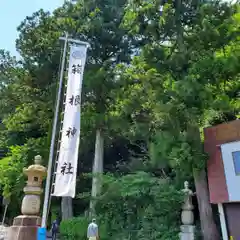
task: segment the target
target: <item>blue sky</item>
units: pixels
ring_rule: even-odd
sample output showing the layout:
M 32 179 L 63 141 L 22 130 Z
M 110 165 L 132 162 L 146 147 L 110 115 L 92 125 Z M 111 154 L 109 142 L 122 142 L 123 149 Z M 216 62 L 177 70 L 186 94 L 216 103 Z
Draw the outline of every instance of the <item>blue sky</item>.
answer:
M 15 47 L 15 41 L 18 37 L 18 33 L 16 29 L 18 27 L 22 20 L 24 20 L 26 16 L 30 16 L 33 12 L 38 11 L 41 7 L 42 9 L 52 11 L 63 4 L 64 0 L 0 0 L 0 31 L 1 35 L 0 40 L 0 49 L 4 49 L 10 51 L 11 54 L 18 56 Z
M 18 33 L 16 29 L 21 22 L 26 16 L 30 16 L 33 12 L 38 11 L 41 7 L 45 10 L 53 11 L 56 8 L 62 5 L 64 0 L 0 0 L 0 30 L 1 34 L 0 41 L 0 49 L 4 49 L 10 51 L 12 55 L 18 55 L 15 49 L 15 41 L 18 35 Z

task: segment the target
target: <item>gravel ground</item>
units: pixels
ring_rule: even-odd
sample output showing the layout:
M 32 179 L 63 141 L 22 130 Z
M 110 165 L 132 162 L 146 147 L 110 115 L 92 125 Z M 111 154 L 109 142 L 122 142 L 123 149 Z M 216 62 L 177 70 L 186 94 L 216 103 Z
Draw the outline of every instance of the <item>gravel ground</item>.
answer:
M 51 232 L 48 232 L 47 235 L 47 239 L 52 239 L 51 234 Z M 56 239 L 59 240 L 59 238 Z M 1 240 L 1 239 L 0 238 L 0 240 Z

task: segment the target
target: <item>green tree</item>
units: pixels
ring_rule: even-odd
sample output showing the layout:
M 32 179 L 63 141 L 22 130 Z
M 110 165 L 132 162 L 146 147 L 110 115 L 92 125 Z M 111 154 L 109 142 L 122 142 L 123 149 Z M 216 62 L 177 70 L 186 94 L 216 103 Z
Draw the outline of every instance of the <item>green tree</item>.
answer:
M 239 80 L 237 68 L 239 55 L 235 50 L 238 44 L 239 15 L 235 6 L 231 6 L 226 3 L 212 2 L 197 6 L 195 17 L 190 16 L 191 21 L 187 21 L 190 15 L 181 13 L 181 25 L 172 24 L 170 29 L 176 29 L 174 37 L 164 29 L 165 24 L 176 23 L 178 18 L 176 6 L 166 4 L 161 18 L 159 14 L 159 2 L 152 2 L 140 1 L 134 5 L 130 5 L 126 14 L 125 25 L 135 27 L 134 31 L 138 33 L 140 40 L 147 39 L 142 46 L 140 56 L 135 58 L 130 66 L 120 66 L 119 72 L 123 83 L 122 92 L 118 93 L 117 104 L 113 105 L 112 115 L 120 124 L 122 120 L 124 124 L 120 125 L 123 131 L 124 125 L 126 134 L 139 139 L 154 143 L 161 146 L 153 156 L 157 154 L 160 161 L 166 160 L 171 167 L 184 169 L 193 174 L 198 198 L 202 231 L 204 239 L 220 239 L 214 220 L 209 200 L 205 169 L 205 160 L 200 133 L 203 127 L 220 117 L 225 120 L 224 116 L 228 116 L 228 119 L 234 119 L 239 111 Z M 128 117 L 128 124 L 124 123 Z

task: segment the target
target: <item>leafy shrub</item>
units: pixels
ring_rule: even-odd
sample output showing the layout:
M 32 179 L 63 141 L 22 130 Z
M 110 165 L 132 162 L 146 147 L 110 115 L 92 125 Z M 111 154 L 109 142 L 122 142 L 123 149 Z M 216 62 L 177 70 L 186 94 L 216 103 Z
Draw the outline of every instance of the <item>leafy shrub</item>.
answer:
M 181 222 L 180 217 L 181 207 L 183 199 L 182 193 L 176 189 L 174 185 L 168 180 L 155 177 L 150 174 L 143 172 L 138 172 L 133 174 L 129 174 L 120 178 L 108 177 L 103 188 L 103 193 L 98 200 L 97 207 L 97 211 L 100 224 L 104 226 L 104 239 L 109 239 L 124 240 L 128 239 L 135 240 L 172 240 L 179 239 L 179 231 Z
M 88 219 L 83 217 L 77 217 L 75 218 L 74 218 L 67 220 L 61 222 L 60 229 L 61 239 L 68 240 L 85 240 L 87 239 L 86 232 L 87 234 Z

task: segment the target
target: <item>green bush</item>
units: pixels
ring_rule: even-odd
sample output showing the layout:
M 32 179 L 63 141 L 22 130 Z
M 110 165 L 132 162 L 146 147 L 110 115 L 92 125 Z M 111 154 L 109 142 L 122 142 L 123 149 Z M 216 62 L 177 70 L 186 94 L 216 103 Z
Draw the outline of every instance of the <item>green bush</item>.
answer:
M 103 187 L 103 194 L 99 198 L 97 204 L 97 215 L 100 226 L 104 227 L 104 234 L 100 230 L 100 235 L 101 239 L 130 240 L 178 240 L 179 229 L 181 224 L 180 215 L 183 196 L 182 192 L 177 189 L 170 180 L 158 178 L 144 172 L 137 172 L 137 173 L 125 175 L 119 178 L 109 177 L 105 178 L 106 181 Z
M 64 221 L 62 221 L 60 227 L 60 231 L 61 239 L 66 240 L 85 240 L 87 239 L 87 235 L 88 219 L 84 217 L 77 217 Z

